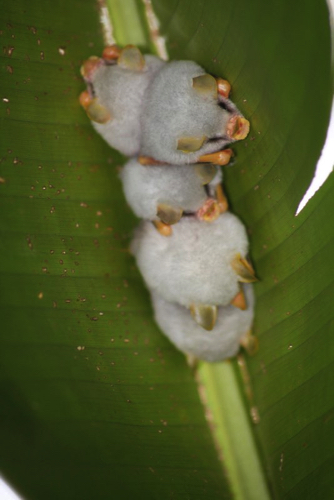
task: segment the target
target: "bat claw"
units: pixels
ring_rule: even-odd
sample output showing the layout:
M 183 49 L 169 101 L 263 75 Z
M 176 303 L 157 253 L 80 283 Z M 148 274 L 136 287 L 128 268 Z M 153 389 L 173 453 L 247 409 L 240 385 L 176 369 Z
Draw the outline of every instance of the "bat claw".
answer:
M 232 305 L 242 310 L 246 310 L 247 309 L 247 305 L 245 295 L 243 291 L 244 290 L 240 290 L 232 300 L 230 303 Z

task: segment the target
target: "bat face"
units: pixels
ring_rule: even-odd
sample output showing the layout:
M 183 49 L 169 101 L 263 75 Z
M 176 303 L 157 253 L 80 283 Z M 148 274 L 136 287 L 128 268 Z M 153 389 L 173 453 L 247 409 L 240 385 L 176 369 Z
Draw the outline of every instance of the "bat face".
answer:
M 162 296 L 165 300 L 177 303 L 189 309 L 194 304 L 203 304 L 215 306 L 229 304 L 239 291 L 240 269 L 235 270 L 234 261 L 239 254 L 243 258 L 248 252 L 248 242 L 246 232 L 244 227 L 237 217 L 227 211 L 210 224 L 190 218 L 183 218 L 174 226 L 172 235 L 167 238 L 162 237 L 149 222 L 143 223 L 135 236 L 132 246 L 132 251 L 136 258 L 138 266 L 149 288 Z
M 195 63 L 190 61 L 177 61 L 166 64 L 159 72 L 151 83 L 145 95 L 145 114 L 142 119 L 143 126 L 141 154 L 169 163 L 182 164 L 188 164 L 200 161 L 202 156 L 219 151 L 228 144 L 247 137 L 249 127 L 249 123 L 226 96 L 226 92 L 220 92 L 219 80 L 210 75 L 205 73 L 203 69 Z
M 184 213 L 187 216 L 192 215 L 208 221 L 218 217 L 220 213 L 218 203 L 215 199 L 215 189 L 222 179 L 220 167 L 212 165 L 193 165 L 143 166 L 136 159 L 132 159 L 124 166 L 120 175 L 123 185 L 123 189 L 127 202 L 137 216 L 149 220 L 161 220 L 166 223 L 176 223 Z M 211 206 L 215 201 L 215 207 Z M 212 213 L 216 206 L 216 212 Z
M 100 58 L 92 58 L 84 63 L 83 70 L 85 80 L 87 84 L 90 101 L 85 109 L 95 129 L 106 141 L 109 145 L 128 156 L 132 156 L 140 152 L 140 119 L 142 112 L 144 94 L 151 80 L 155 74 L 164 64 L 159 58 L 150 55 L 143 57 L 137 49 L 134 56 L 126 53 L 133 52 L 132 48 L 123 50 L 117 60 L 110 62 Z
M 217 320 L 215 325 L 211 332 L 208 332 L 199 325 L 196 324 L 186 308 L 175 303 L 168 302 L 155 292 L 151 294 L 155 318 L 156 322 L 165 334 L 177 348 L 186 354 L 210 362 L 216 362 L 230 357 L 236 355 L 240 347 L 240 341 L 246 336 L 250 329 L 253 321 L 254 293 L 251 285 L 245 285 L 243 287 L 248 306 L 246 310 L 241 310 L 230 305 L 218 308 Z

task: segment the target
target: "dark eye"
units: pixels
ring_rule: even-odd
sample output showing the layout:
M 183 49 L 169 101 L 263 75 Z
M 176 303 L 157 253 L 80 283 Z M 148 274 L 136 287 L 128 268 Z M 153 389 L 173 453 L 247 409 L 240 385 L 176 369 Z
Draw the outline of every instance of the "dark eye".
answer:
M 229 101 L 224 100 L 220 100 L 222 101 L 219 101 L 218 105 L 223 109 L 227 111 L 228 113 L 232 113 L 233 112 L 233 108 L 232 107 L 228 102 Z
M 218 136 L 209 138 L 207 142 L 209 143 L 213 143 L 224 140 L 227 141 L 229 141 L 229 137 L 225 134 Z
M 93 84 L 90 82 L 88 82 L 87 85 L 87 87 L 92 97 L 96 97 L 96 92 L 95 92 Z
M 209 138 L 207 142 L 213 143 L 216 142 L 220 141 L 223 138 L 225 138 L 225 135 L 220 135 L 222 136 L 218 136 Z

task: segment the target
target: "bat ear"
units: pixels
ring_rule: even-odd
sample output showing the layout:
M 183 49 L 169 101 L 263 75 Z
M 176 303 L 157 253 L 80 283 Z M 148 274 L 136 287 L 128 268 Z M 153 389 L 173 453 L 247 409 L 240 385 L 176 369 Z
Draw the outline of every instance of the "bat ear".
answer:
M 216 167 L 212 164 L 197 164 L 195 167 L 195 171 L 197 175 L 201 180 L 202 185 L 206 185 L 210 183 L 213 179 L 215 176 L 217 172 Z
M 86 108 L 86 112 L 89 118 L 93 121 L 97 123 L 104 124 L 111 120 L 112 117 L 110 111 L 105 107 L 101 105 L 98 99 L 99 98 L 93 98 L 90 103 Z
M 242 258 L 240 254 L 237 254 L 231 263 L 231 266 L 238 276 L 238 282 L 249 283 L 258 281 L 258 279 L 255 275 L 255 272 L 252 266 L 247 259 Z
M 120 67 L 134 71 L 142 71 L 145 66 L 145 60 L 142 54 L 138 48 L 132 45 L 128 45 L 121 51 L 117 62 Z
M 177 223 L 181 218 L 182 216 L 183 211 L 182 209 L 178 207 L 174 207 L 170 205 L 162 203 L 160 203 L 157 207 L 157 215 L 165 224 L 169 224 L 169 225 Z
M 217 312 L 218 310 L 217 306 L 208 305 L 202 304 L 192 304 L 190 307 L 190 311 L 193 318 L 203 329 L 210 331 L 214 328 L 217 318 Z
M 218 87 L 216 79 L 212 75 L 208 74 L 204 74 L 199 76 L 192 79 L 192 86 L 196 93 L 204 97 L 209 97 L 217 99 L 218 95 Z
M 109 110 L 100 104 L 98 98 L 92 98 L 88 91 L 83 91 L 79 97 L 79 102 L 86 112 L 89 118 L 94 122 L 102 124 L 106 123 L 111 120 L 112 116 Z
M 207 140 L 207 136 L 203 136 L 199 137 L 193 136 L 186 137 L 182 137 L 178 139 L 177 146 L 177 150 L 181 151 L 185 153 L 189 153 L 198 151 L 203 145 L 206 140 Z

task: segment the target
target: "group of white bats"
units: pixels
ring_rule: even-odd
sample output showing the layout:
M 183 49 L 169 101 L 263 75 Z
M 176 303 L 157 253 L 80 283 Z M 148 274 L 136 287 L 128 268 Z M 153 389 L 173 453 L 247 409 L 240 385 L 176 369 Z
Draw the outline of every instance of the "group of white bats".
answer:
M 252 266 L 247 258 L 248 240 L 245 228 L 239 219 L 228 210 L 228 202 L 223 192 L 221 166 L 228 164 L 233 153 L 225 146 L 248 136 L 249 124 L 229 98 L 230 84 L 225 79 L 213 77 L 192 61 L 178 61 L 166 62 L 153 55 L 143 55 L 137 47 L 129 45 L 122 49 L 114 45 L 105 48 L 101 58 L 92 56 L 82 64 L 81 72 L 88 89 L 80 94 L 80 102 L 97 131 L 109 145 L 131 158 L 124 166 L 120 174 L 127 202 L 137 216 L 143 219 L 135 233 L 131 249 L 151 295 L 155 319 L 160 328 L 176 347 L 186 354 L 190 362 L 199 359 L 214 362 L 234 356 L 242 344 L 250 353 L 256 349 L 256 341 L 251 332 L 254 310 L 254 295 L 251 283 L 257 280 Z

